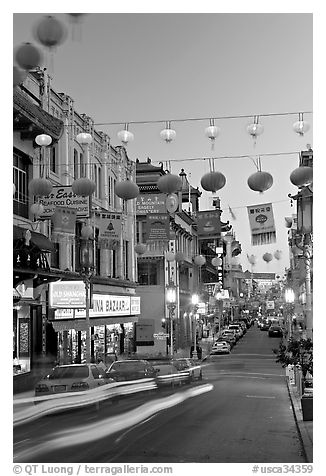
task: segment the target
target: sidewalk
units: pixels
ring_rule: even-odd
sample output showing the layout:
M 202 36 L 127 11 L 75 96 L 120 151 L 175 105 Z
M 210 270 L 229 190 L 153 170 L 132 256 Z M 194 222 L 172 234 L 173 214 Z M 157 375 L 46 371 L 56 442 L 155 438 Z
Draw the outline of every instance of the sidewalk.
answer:
M 301 402 L 299 395 L 295 387 L 289 384 L 288 379 L 286 379 L 287 383 L 288 390 L 292 405 L 294 415 L 297 426 L 302 442 L 305 453 L 306 458 L 308 463 L 313 463 L 313 421 L 304 421 L 302 413 Z

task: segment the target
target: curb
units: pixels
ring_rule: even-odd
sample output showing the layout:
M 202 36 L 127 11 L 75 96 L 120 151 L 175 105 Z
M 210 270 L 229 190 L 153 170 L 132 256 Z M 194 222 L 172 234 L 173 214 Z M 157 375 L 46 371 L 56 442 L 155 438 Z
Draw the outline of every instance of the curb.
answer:
M 304 452 L 305 459 L 309 463 L 313 463 L 313 443 L 312 434 L 307 428 L 305 423 L 302 418 L 301 403 L 299 399 L 296 395 L 293 389 L 289 384 L 286 378 L 286 382 L 290 399 L 295 420 L 299 435 L 302 445 Z

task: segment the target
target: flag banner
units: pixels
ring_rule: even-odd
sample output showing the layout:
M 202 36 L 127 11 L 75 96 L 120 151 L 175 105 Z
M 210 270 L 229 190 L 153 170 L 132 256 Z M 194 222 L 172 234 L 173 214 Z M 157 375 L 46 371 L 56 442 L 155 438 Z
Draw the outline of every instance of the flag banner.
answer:
M 150 242 L 167 241 L 170 239 L 170 218 L 169 214 L 165 213 L 163 214 L 148 214 L 146 221 L 146 242 Z
M 61 207 L 56 207 L 54 213 L 51 218 L 53 225 L 53 235 L 62 234 L 75 235 L 76 214 L 76 210 L 71 208 Z
M 98 237 L 99 241 L 103 241 L 110 242 L 113 240 L 120 240 L 122 227 L 122 218 L 121 213 L 108 213 L 104 212 L 100 214 L 100 219 L 96 221 L 99 229 L 99 233 Z
M 263 245 L 277 242 L 276 241 L 276 232 L 273 213 L 272 204 L 268 202 L 267 204 L 255 205 L 247 207 L 251 232 L 251 241 L 252 245 Z
M 217 210 L 208 210 L 204 211 L 196 212 L 197 225 L 198 237 L 202 239 L 213 238 L 211 239 L 219 238 L 221 233 L 220 212 Z

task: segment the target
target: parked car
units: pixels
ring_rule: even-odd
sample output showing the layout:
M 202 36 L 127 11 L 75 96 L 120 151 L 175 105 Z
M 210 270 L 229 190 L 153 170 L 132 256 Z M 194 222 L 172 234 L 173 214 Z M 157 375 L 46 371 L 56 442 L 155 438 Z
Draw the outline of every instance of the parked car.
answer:
M 215 342 L 211 349 L 210 355 L 211 354 L 222 354 L 226 353 L 229 354 L 230 352 L 230 345 L 228 342 L 224 341 L 219 341 Z
M 189 382 L 191 382 L 197 379 L 198 380 L 202 380 L 202 369 L 200 365 L 198 364 L 193 360 L 189 358 L 179 358 L 174 361 L 173 362 L 176 367 L 179 371 L 185 371 L 188 373 L 189 377 Z
M 239 337 L 237 338 L 241 338 L 243 335 L 243 331 L 241 326 L 236 324 L 230 324 L 228 327 L 229 330 L 234 330 L 236 334 Z
M 283 332 L 281 326 L 273 324 L 269 327 L 268 332 L 268 336 L 271 337 L 281 337 L 283 336 Z
M 35 396 L 41 396 L 69 392 L 75 392 L 88 390 L 110 382 L 103 368 L 95 364 L 72 364 L 68 365 L 62 365 L 54 367 L 51 372 L 40 380 L 35 387 Z
M 221 337 L 230 339 L 232 340 L 234 345 L 236 344 L 236 343 L 239 339 L 239 334 L 238 336 L 234 330 L 226 329 L 222 331 L 221 336 Z
M 115 381 L 128 381 L 141 379 L 146 378 L 152 378 L 156 377 L 156 371 L 152 364 L 145 360 L 133 360 L 120 360 L 112 363 L 106 373 L 107 377 L 111 378 Z
M 235 337 L 232 337 L 230 334 L 228 337 L 227 333 L 224 337 L 221 336 L 216 339 L 215 342 L 221 342 L 226 341 L 230 346 L 231 351 L 234 345 L 235 345 L 236 341 Z
M 237 321 L 233 323 L 236 324 L 240 326 L 243 332 L 244 335 L 247 331 L 247 327 L 245 323 L 246 322 L 241 321 Z

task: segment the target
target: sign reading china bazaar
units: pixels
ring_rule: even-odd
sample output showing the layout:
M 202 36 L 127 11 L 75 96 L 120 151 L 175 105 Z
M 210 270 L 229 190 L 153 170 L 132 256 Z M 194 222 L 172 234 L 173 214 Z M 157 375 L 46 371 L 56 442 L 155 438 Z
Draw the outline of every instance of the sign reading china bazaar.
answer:
M 97 317 L 123 316 L 136 315 L 140 314 L 140 297 L 136 296 L 121 296 L 109 295 L 93 294 L 93 306 L 89 311 L 90 318 Z M 55 311 L 55 319 L 86 318 L 86 313 L 85 309 L 75 309 L 71 308 L 69 309 L 59 309 Z

